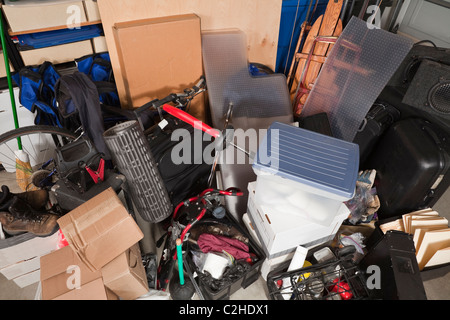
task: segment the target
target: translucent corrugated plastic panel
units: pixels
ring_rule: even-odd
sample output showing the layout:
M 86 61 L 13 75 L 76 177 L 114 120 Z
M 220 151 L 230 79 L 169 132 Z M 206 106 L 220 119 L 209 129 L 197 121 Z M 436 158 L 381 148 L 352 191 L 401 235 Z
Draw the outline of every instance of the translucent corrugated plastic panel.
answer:
M 235 128 L 245 129 L 249 128 L 258 129 L 263 127 L 267 128 L 266 122 L 271 121 L 292 122 L 292 110 L 285 76 L 281 74 L 274 74 L 259 76 L 253 76 L 248 72 L 247 43 L 245 34 L 239 30 L 225 30 L 223 31 L 210 31 L 202 34 L 202 52 L 213 126 L 219 129 L 223 128 L 229 104 L 233 104 L 232 122 Z M 259 126 L 257 119 L 264 118 Z
M 343 31 L 326 60 L 301 113 L 301 118 L 323 112 L 327 112 L 333 134 L 337 138 L 348 141 L 353 141 L 355 135 L 368 111 L 412 47 L 413 43 L 410 39 L 379 29 L 372 28 L 364 21 L 353 17 Z
M 246 35 L 240 30 L 235 29 L 231 30 L 209 31 L 202 33 L 202 53 L 212 121 L 212 125 L 219 130 L 224 129 L 225 122 L 229 104 L 233 104 L 231 123 L 235 129 L 241 129 L 247 133 L 252 130 L 257 134 L 256 139 L 259 139 L 259 129 L 265 130 L 273 122 L 289 123 L 293 121 L 293 116 L 286 78 L 283 74 L 273 74 L 257 76 L 252 76 L 248 69 L 247 44 Z M 224 160 L 219 163 L 222 188 L 236 187 L 246 192 L 248 183 L 257 180 L 251 166 L 251 158 L 240 162 L 235 158 L 246 155 L 230 146 L 221 154 Z M 246 212 L 247 204 L 247 196 L 243 197 L 226 197 L 226 205 L 231 214 L 238 218 Z M 246 139 L 239 139 L 235 134 L 235 143 L 241 148 L 256 154 L 257 143 L 246 144 Z

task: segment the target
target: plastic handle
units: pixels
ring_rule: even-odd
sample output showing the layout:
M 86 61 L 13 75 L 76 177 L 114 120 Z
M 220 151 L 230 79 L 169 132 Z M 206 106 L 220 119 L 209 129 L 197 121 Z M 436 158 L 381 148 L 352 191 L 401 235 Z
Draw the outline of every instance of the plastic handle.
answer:
M 194 128 L 199 129 L 216 138 L 220 136 L 221 132 L 209 126 L 186 112 L 168 104 L 164 104 L 162 107 L 163 110 L 175 117 L 193 126 Z
M 182 242 L 180 238 L 176 239 L 177 255 L 178 259 L 178 263 L 179 277 L 180 285 L 183 286 L 185 282 L 184 281 L 184 274 L 182 256 Z

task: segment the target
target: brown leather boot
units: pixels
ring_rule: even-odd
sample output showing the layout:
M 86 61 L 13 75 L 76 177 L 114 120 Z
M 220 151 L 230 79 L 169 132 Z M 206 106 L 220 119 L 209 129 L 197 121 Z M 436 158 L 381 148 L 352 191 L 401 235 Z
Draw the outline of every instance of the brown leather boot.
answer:
M 10 192 L 9 187 L 2 184 L 0 194 L 0 211 L 7 211 L 12 202 L 14 195 L 28 203 L 33 209 L 37 210 L 41 209 L 45 207 L 47 203 L 49 198 L 48 191 L 43 189 L 24 192 L 22 193 L 14 193 Z
M 26 232 L 32 233 L 38 236 L 47 236 L 56 231 L 59 227 L 57 223 L 59 216 L 42 210 L 38 211 L 33 209 L 28 203 L 17 197 L 14 197 L 8 212 L 0 212 L 0 221 L 5 232 L 11 235 L 15 235 Z

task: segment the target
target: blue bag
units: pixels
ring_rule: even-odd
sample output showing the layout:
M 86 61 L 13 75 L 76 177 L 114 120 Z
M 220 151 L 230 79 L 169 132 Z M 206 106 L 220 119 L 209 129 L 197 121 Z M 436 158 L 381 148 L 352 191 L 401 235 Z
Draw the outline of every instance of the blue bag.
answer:
M 120 107 L 120 102 L 114 78 L 110 57 L 108 52 L 103 52 L 85 56 L 75 60 L 79 71 L 89 76 L 96 86 L 99 94 L 100 102 L 106 105 Z
M 19 100 L 22 105 L 32 112 L 36 114 L 35 119 L 35 125 L 49 125 L 62 127 L 56 104 L 54 87 L 60 75 L 51 62 L 47 61 L 38 67 L 27 66 L 12 75 L 13 80 L 15 81 L 19 88 Z

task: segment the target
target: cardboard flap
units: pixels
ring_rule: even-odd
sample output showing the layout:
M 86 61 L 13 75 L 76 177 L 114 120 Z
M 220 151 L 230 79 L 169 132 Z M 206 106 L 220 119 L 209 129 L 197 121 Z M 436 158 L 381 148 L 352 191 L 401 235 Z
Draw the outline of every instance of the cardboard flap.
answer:
M 109 188 L 60 218 L 58 222 L 69 244 L 83 262 L 92 270 L 98 270 L 112 260 L 143 238 L 143 234 L 139 227 L 123 205 L 113 189 Z
M 63 294 L 76 290 L 71 287 L 72 281 L 79 275 L 79 283 L 81 286 L 96 279 L 101 278 L 101 272 L 97 271 L 93 272 L 80 260 L 77 254 L 69 245 L 42 257 L 40 261 L 41 264 L 40 273 L 42 288 L 42 299 L 45 300 L 53 299 Z

